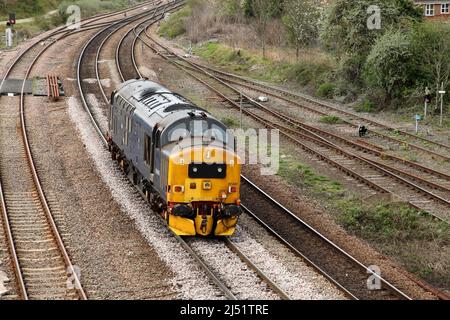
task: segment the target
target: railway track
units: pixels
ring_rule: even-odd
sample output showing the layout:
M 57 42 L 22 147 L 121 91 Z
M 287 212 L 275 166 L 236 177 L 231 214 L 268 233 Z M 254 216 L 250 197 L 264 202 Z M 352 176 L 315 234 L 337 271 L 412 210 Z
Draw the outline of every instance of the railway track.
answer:
M 389 126 L 378 121 L 338 107 L 330 103 L 302 94 L 296 93 L 251 79 L 223 71 L 191 61 L 197 66 L 212 72 L 224 81 L 270 96 L 302 109 L 320 116 L 335 115 L 343 117 L 342 122 L 356 129 L 360 123 L 371 124 L 371 133 L 381 138 L 381 145 L 395 146 L 397 149 L 405 147 L 411 148 L 437 159 L 449 162 L 450 158 L 450 145 L 440 142 L 432 140 Z M 404 138 L 399 140 L 398 136 Z M 416 142 L 408 141 L 408 139 Z
M 403 293 L 401 289 L 396 287 L 381 276 L 371 272 L 369 268 L 333 243 L 318 231 L 311 227 L 249 180 L 242 176 L 242 198 L 244 210 L 277 238 L 284 243 L 311 265 L 318 270 L 351 298 L 355 299 L 372 300 L 411 299 L 407 294 Z M 367 281 L 370 274 L 379 279 L 382 286 L 379 290 L 368 290 Z
M 398 167 L 398 159 L 393 158 L 381 161 L 375 156 L 385 156 L 379 151 L 377 155 L 377 150 L 352 141 L 325 130 L 317 128 L 274 110 L 252 99 L 249 95 L 217 77 L 211 73 L 186 59 L 176 54 L 172 50 L 153 39 L 146 28 L 145 33 L 149 41 L 143 41 L 155 52 L 206 86 L 212 91 L 221 97 L 233 107 L 239 110 L 241 106 L 238 101 L 244 100 L 243 113 L 266 127 L 273 129 L 279 129 L 282 136 L 300 146 L 305 150 L 314 155 L 321 163 L 325 162 L 332 165 L 354 179 L 357 184 L 363 183 L 368 189 L 370 195 L 382 193 L 403 201 L 417 209 L 429 213 L 439 220 L 448 223 L 450 219 L 450 210 L 449 191 L 450 181 L 448 175 L 424 166 L 420 166 L 404 160 L 407 166 L 417 169 L 421 169 L 425 175 L 420 176 L 416 173 Z M 372 153 L 372 157 L 366 155 L 368 152 Z
M 245 262 L 259 275 L 264 279 L 265 277 L 263 273 L 233 244 L 228 238 L 226 242 L 230 249 L 234 252 Z M 336 277 L 331 276 L 319 268 L 315 268 L 318 270 L 345 292 L 349 297 L 357 299 L 358 297 L 349 291 L 342 285 L 336 279 Z M 386 287 L 393 291 L 395 297 L 398 298 L 400 295 L 401 298 L 410 299 L 409 297 L 380 277 L 380 281 L 384 283 Z M 270 284 L 272 289 L 279 294 L 279 296 L 285 299 L 289 299 L 288 295 L 278 288 L 277 285 L 268 279 L 265 280 Z M 358 272 L 359 276 L 357 281 L 367 279 L 367 268 L 364 268 L 362 272 Z M 135 32 L 136 38 L 139 38 L 141 41 L 141 34 L 147 30 L 147 28 L 139 32 Z M 136 73 L 140 76 L 139 70 L 134 61 L 134 55 L 133 57 L 133 62 L 135 66 Z M 330 261 L 337 255 L 332 255 L 334 256 L 329 256 Z M 248 203 L 253 203 L 254 199 L 249 199 Z M 280 237 L 283 242 L 288 243 L 285 239 Z M 385 290 L 381 295 L 383 296 L 386 295 Z M 357 266 L 361 269 L 362 263 Z M 361 291 L 367 292 L 367 288 Z M 136 41 L 133 41 L 133 48 L 134 46 Z M 342 250 L 338 251 L 342 254 L 343 252 Z M 364 298 L 368 297 L 360 295 Z M 306 256 L 300 255 L 304 258 Z M 170 54 L 174 54 L 171 51 Z M 275 214 L 272 216 L 276 216 L 276 212 Z M 350 257 L 347 254 L 346 257 Z M 354 261 L 353 257 L 351 260 Z M 309 261 L 308 259 L 305 260 Z
M 176 10 L 184 2 L 175 2 L 171 5 L 163 6 L 161 11 L 157 8 L 152 14 L 150 18 L 138 23 L 126 32 L 120 40 L 116 52 L 116 65 L 121 78 L 124 81 L 140 76 L 140 73 L 134 59 L 134 54 L 132 49 L 136 44 L 136 40 L 146 25 L 153 24 L 161 19 L 167 10 Z M 81 83 L 81 78 L 90 77 L 92 73 L 85 74 L 83 70 L 92 70 L 92 68 L 83 68 L 83 61 L 89 61 L 89 57 L 82 55 L 87 53 L 91 58 L 96 50 L 94 61 L 96 65 L 95 70 L 96 77 L 101 88 L 102 96 L 106 104 L 108 101 L 107 96 L 104 89 L 101 84 L 98 66 L 99 57 L 105 43 L 118 29 L 112 31 L 100 41 L 92 38 L 93 41 L 86 45 L 85 49 L 79 60 L 79 83 Z M 196 251 L 192 247 L 189 242 L 181 237 L 174 235 L 174 236 L 180 244 L 193 258 L 206 273 L 211 280 L 223 293 L 225 298 L 233 300 L 237 300 L 236 294 L 235 296 L 228 287 Z M 227 240 L 226 244 L 233 252 L 239 256 L 242 261 L 260 277 L 262 281 L 282 299 L 289 299 L 288 295 L 281 289 L 240 251 L 231 241 Z M 88 93 L 80 84 L 80 92 L 84 97 L 86 111 L 87 109 L 90 114 L 91 120 L 101 138 L 106 145 L 105 135 L 101 125 L 92 109 L 86 97 Z M 89 44 L 97 50 L 87 49 Z M 97 35 L 101 34 L 100 31 Z M 166 222 L 161 218 L 164 223 Z M 126 47 L 131 46 L 131 48 Z
M 184 60 L 172 51 L 167 49 L 165 53 L 162 53 L 149 43 L 141 38 L 144 43 L 158 54 L 164 57 L 165 59 L 174 64 L 184 71 L 191 75 L 196 79 L 207 86 L 208 88 L 212 89 L 210 85 L 205 81 L 189 72 L 186 67 L 173 61 L 175 59 Z M 339 248 L 321 235 L 317 231 L 312 230 L 316 235 L 316 237 L 326 241 L 330 246 L 335 248 L 339 254 L 347 260 L 347 266 L 349 262 L 360 269 L 354 272 L 359 273 L 360 280 L 362 277 L 362 273 L 366 273 L 368 269 L 361 263 Z M 326 272 L 322 273 L 331 280 L 350 296 L 350 297 L 357 298 L 369 299 L 378 294 L 372 292 L 368 293 L 367 288 L 361 288 L 354 294 L 346 289 L 346 285 L 341 285 L 342 279 L 336 280 L 338 276 L 329 276 Z M 388 299 L 395 296 L 408 299 L 409 297 L 400 290 L 391 285 L 384 279 L 380 278 L 380 280 L 390 292 L 388 296 L 386 293 L 381 293 L 381 296 L 386 295 Z M 443 299 L 448 299 L 448 296 L 427 284 L 417 279 L 411 279 L 426 290 L 433 293 L 437 297 Z M 236 106 L 236 101 L 239 101 L 241 94 L 231 99 L 223 95 L 225 94 L 213 89 L 213 91 L 217 93 L 223 98 Z M 376 190 L 379 192 L 384 192 L 389 193 L 389 191 L 370 181 L 363 179 L 371 188 Z M 329 142 L 315 134 L 310 135 L 325 144 L 329 144 Z M 283 241 L 293 249 L 296 249 L 291 244 L 278 234 L 275 232 L 279 239 Z M 228 92 L 236 93 L 237 89 L 227 86 Z M 248 197 L 248 203 L 255 203 L 254 198 Z M 148 29 L 145 29 L 146 36 L 154 41 L 148 33 Z M 309 226 L 302 222 L 302 227 L 308 229 Z M 328 159 L 337 165 L 340 166 L 340 163 L 330 159 Z M 356 173 L 353 170 L 349 170 L 352 176 Z M 322 271 L 324 270 L 317 265 L 317 270 Z M 268 117 L 266 115 L 265 118 L 260 117 L 259 120 L 263 120 Z M 306 260 L 310 260 L 306 256 L 302 255 Z M 273 217 L 278 217 L 278 215 L 274 213 Z M 274 126 L 269 124 L 269 128 Z M 365 274 L 365 279 L 367 279 L 367 274 Z M 417 206 L 411 203 L 415 208 Z M 287 221 L 286 223 L 287 227 L 289 224 Z M 295 252 L 300 253 L 298 249 Z M 258 221 L 263 222 L 260 218 Z M 263 207 L 261 210 L 265 212 Z M 348 286 L 353 287 L 349 283 Z M 157 44 L 164 48 L 166 47 Z M 244 181 L 247 178 L 243 177 Z M 254 102 L 249 99 L 250 102 Z
M 29 76 L 31 71 L 43 53 L 49 49 L 53 44 L 71 34 L 93 29 L 107 23 L 93 23 L 125 12 L 121 11 L 115 13 L 105 14 L 88 19 L 82 21 L 82 29 L 73 31 L 63 27 L 36 41 L 19 54 L 6 71 L 2 79 L 1 87 L 7 78 L 13 78 L 24 79 L 20 97 L 14 97 L 2 98 L 1 110 L 0 127 L 1 132 L 0 139 L 0 205 L 2 214 L 1 219 L 4 229 L 4 234 L 10 256 L 11 264 L 15 273 L 17 288 L 16 295 L 4 297 L 8 299 L 20 298 L 25 300 L 32 299 L 44 300 L 65 299 L 77 299 L 86 300 L 87 296 L 81 285 L 77 270 L 72 264 L 60 233 L 61 225 L 57 225 L 56 221 L 62 221 L 62 215 L 56 203 L 50 195 L 45 194 L 40 182 L 28 138 L 25 113 L 25 97 L 24 93 L 25 81 Z M 127 10 L 134 10 L 149 3 L 145 3 Z M 17 108 L 10 107 L 17 104 Z

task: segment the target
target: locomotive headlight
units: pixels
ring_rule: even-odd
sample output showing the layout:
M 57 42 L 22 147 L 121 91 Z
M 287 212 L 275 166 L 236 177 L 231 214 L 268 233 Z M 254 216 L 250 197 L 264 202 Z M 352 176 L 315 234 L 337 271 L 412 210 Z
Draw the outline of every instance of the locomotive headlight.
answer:
M 184 186 L 175 186 L 174 188 L 174 192 L 177 193 L 183 193 L 184 191 Z
M 192 170 L 195 174 L 196 173 L 198 172 L 198 168 L 197 167 L 193 167 Z
M 227 199 L 228 195 L 226 191 L 221 191 L 220 194 L 220 198 L 224 200 Z
M 210 190 L 212 189 L 212 185 L 211 181 L 203 181 L 203 190 Z
M 218 170 L 219 173 L 222 173 L 223 172 L 223 168 L 219 167 Z

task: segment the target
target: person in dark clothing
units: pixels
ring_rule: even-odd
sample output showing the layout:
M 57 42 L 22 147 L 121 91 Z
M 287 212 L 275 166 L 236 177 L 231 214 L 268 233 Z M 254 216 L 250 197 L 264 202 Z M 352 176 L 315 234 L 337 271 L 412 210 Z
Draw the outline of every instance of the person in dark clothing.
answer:
M 361 138 L 365 136 L 367 134 L 368 130 L 365 126 L 361 124 L 360 126 L 359 124 L 359 130 L 358 128 L 359 133 L 359 137 L 361 137 Z

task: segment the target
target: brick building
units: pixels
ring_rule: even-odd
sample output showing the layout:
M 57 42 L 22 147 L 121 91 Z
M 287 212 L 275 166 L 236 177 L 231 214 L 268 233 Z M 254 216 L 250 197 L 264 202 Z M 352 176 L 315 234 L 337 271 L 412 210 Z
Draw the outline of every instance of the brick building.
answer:
M 450 0 L 444 1 L 446 0 L 414 0 L 415 3 L 423 7 L 425 17 L 430 19 L 435 18 L 449 19 L 450 17 Z

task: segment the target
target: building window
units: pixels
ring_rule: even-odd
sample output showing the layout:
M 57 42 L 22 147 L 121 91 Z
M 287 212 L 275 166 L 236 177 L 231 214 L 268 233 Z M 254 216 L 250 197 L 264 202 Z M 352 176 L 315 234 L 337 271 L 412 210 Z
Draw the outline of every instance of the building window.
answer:
M 434 4 L 426 4 L 425 7 L 425 16 L 434 16 Z
M 450 4 L 448 3 L 444 3 L 442 4 L 441 5 L 441 14 L 449 14 L 449 12 Z

